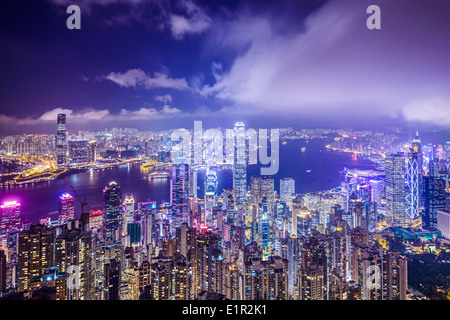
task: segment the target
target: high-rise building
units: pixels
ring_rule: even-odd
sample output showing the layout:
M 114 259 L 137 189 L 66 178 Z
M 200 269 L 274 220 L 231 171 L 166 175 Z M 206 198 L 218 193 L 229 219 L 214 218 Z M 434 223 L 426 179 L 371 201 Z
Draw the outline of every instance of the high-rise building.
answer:
M 236 122 L 234 129 L 235 143 L 234 148 L 233 177 L 233 187 L 235 191 L 235 196 L 236 204 L 239 205 L 244 203 L 246 199 L 246 195 L 247 191 L 246 187 L 247 183 L 247 170 L 246 147 L 246 138 L 245 127 L 242 122 Z
M 112 181 L 103 189 L 103 230 L 106 241 L 111 241 L 115 242 L 120 241 L 120 236 L 122 231 L 121 227 L 122 223 L 122 189 L 116 182 Z
M 60 223 L 64 223 L 70 220 L 74 220 L 74 215 L 75 201 L 74 197 L 68 193 L 65 193 L 58 197 L 58 215 Z
M 121 273 L 121 263 L 115 259 L 111 259 L 108 263 L 104 265 L 104 270 L 105 276 L 104 274 L 105 284 L 105 296 L 106 300 L 120 300 L 120 295 Z
M 133 196 L 127 197 L 129 196 L 126 196 L 122 207 L 122 236 L 126 236 L 127 232 L 127 225 L 132 223 L 134 222 L 135 202 Z
M 280 201 L 282 201 L 288 204 L 288 203 L 292 203 L 293 198 L 295 194 L 295 181 L 293 178 L 289 177 L 287 178 L 280 179 Z
M 408 157 L 407 162 L 405 179 L 406 185 L 406 193 L 405 197 L 406 203 L 406 218 L 410 221 L 406 221 L 407 224 L 419 216 L 419 170 L 418 153 L 414 149 L 410 149 L 408 153 Z
M 437 214 L 438 210 L 445 210 L 446 206 L 445 189 L 445 179 L 438 177 L 426 176 L 423 177 L 424 185 L 424 192 L 423 196 L 424 200 L 424 208 L 422 216 L 422 220 L 423 226 L 429 229 L 435 229 L 437 226 Z
M 46 227 L 46 226 L 38 224 L 33 226 L 28 230 L 20 231 L 18 238 L 18 252 L 20 252 L 18 259 L 18 291 L 24 291 L 29 289 L 29 280 L 35 276 L 39 276 L 44 273 L 45 269 L 54 266 L 54 258 L 55 230 Z
M 267 211 L 270 217 L 272 217 L 271 216 L 273 212 L 274 200 L 274 179 L 270 176 L 263 176 L 261 180 L 261 200 L 266 199 L 267 203 Z
M 172 218 L 173 227 L 175 228 L 180 226 L 182 222 L 189 222 L 189 208 L 190 180 L 190 174 L 189 165 L 185 164 L 175 164 L 172 168 L 170 183 L 170 202 L 171 206 Z
M 395 154 L 387 154 L 385 161 L 386 189 L 386 217 L 389 224 L 400 226 L 404 226 L 406 221 L 405 200 L 406 200 L 405 193 L 405 158 L 403 153 L 399 153 Z
M 21 212 L 21 204 L 16 201 L 9 201 L 4 203 L 4 204 L 0 206 L 0 247 L 2 242 L 5 242 L 7 237 L 8 231 L 14 228 L 20 229 L 21 224 L 21 220 L 20 216 Z
M 76 266 L 79 268 L 80 282 L 80 288 L 68 289 L 67 296 L 68 300 L 91 300 L 93 297 L 94 275 L 94 271 L 92 267 L 91 260 L 93 251 L 91 233 L 89 229 L 87 229 L 88 225 L 79 220 L 75 220 L 67 223 L 67 227 L 63 227 L 60 234 L 56 236 L 54 250 L 55 264 L 61 272 L 67 272 L 70 266 Z
M 87 140 L 79 139 L 73 139 L 75 140 L 70 140 L 68 146 L 68 153 L 70 161 L 70 163 L 77 164 L 84 164 L 88 163 L 89 155 L 88 142 Z
M 95 163 L 97 158 L 97 145 L 96 141 L 89 141 L 88 144 L 87 163 Z
M 57 123 L 56 146 L 56 155 L 57 165 L 59 166 L 67 164 L 67 158 L 66 160 L 67 155 L 66 136 L 66 115 L 64 114 L 58 114 L 57 119 Z
M 437 229 L 441 232 L 442 236 L 446 238 L 446 239 L 450 239 L 450 211 L 444 210 L 438 210 L 437 213 Z

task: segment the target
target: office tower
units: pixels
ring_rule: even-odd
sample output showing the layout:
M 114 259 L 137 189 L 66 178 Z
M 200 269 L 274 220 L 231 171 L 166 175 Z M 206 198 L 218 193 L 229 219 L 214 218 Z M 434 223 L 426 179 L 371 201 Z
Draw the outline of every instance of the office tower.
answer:
M 252 176 L 250 179 L 250 203 L 255 206 L 257 206 L 261 203 L 262 199 L 261 192 L 261 180 L 262 180 L 260 176 Z
M 446 206 L 445 189 L 445 180 L 444 178 L 429 176 L 423 177 L 424 185 L 424 192 L 423 196 L 424 200 L 424 208 L 422 216 L 422 223 L 425 228 L 430 229 L 436 229 L 437 225 L 437 210 L 445 210 Z
M 246 189 L 247 179 L 247 170 L 246 147 L 246 138 L 245 127 L 242 122 L 236 122 L 234 129 L 234 137 L 235 147 L 233 167 L 233 187 L 235 191 L 236 206 L 244 203 L 246 199 L 246 195 L 247 191 Z
M 106 300 L 120 300 L 120 296 L 119 292 L 121 281 L 121 263 L 115 259 L 111 259 L 109 262 L 104 265 L 104 270 L 105 276 L 104 274 L 105 284 L 105 296 Z
M 39 276 L 44 273 L 45 269 L 54 266 L 54 258 L 55 230 L 39 224 L 32 226 L 29 230 L 21 231 L 18 238 L 18 252 L 20 252 L 18 259 L 18 291 L 24 291 L 29 289 L 29 280 L 35 276 Z
M 172 223 L 174 228 L 179 227 L 182 222 L 189 222 L 189 198 L 190 188 L 189 165 L 185 164 L 175 164 L 172 168 L 170 183 L 170 194 L 171 198 L 170 200 L 172 216 Z
M 302 205 L 300 196 L 297 195 L 294 199 L 293 202 L 292 210 L 291 223 L 291 229 L 290 227 L 291 232 L 291 236 L 296 237 L 298 236 L 298 225 L 299 219 L 303 216 L 301 215 Z
M 9 230 L 15 228 L 20 229 L 21 224 L 21 220 L 20 216 L 21 212 L 21 204 L 16 201 L 9 201 L 4 203 L 4 204 L 0 206 L 0 247 L 2 246 L 2 242 L 6 242 L 6 238 Z
M 287 204 L 292 203 L 293 198 L 295 195 L 295 180 L 289 177 L 287 178 L 280 179 L 280 201 L 287 203 Z
M 389 224 L 397 226 L 405 226 L 406 215 L 405 206 L 405 159 L 403 153 L 398 153 L 396 154 L 390 154 L 386 155 L 385 164 L 386 186 L 386 219 Z
M 210 168 L 208 168 L 206 172 L 206 178 L 204 190 L 204 196 L 205 218 L 201 220 L 208 226 L 212 226 L 212 211 L 216 204 L 217 188 L 218 184 L 216 171 Z
M 87 140 L 79 139 L 73 139 L 75 140 L 70 140 L 68 144 L 68 151 L 69 159 L 70 163 L 75 164 L 84 164 L 88 163 L 88 155 L 89 151 L 88 146 L 88 142 Z
M 405 177 L 406 185 L 406 217 L 409 221 L 405 222 L 408 224 L 413 220 L 418 217 L 419 213 L 418 211 L 419 207 L 419 174 L 418 153 L 414 149 L 410 149 L 408 153 L 407 165 L 406 168 L 407 168 Z
M 66 158 L 67 154 L 66 139 L 66 115 L 64 114 L 58 114 L 57 119 L 57 124 L 56 145 L 56 155 L 57 165 L 60 166 L 65 165 L 67 162 Z
M 442 237 L 447 238 L 445 239 L 450 239 L 450 211 L 444 210 L 438 210 L 437 213 L 437 228 L 440 232 L 441 230 Z
M 96 141 L 89 141 L 88 144 L 87 161 L 89 163 L 95 163 L 97 158 L 97 145 Z
M 120 241 L 120 237 L 122 221 L 122 189 L 116 182 L 112 181 L 103 189 L 103 231 L 106 243 L 109 241 L 116 242 Z
M 381 201 L 383 194 L 383 182 L 380 180 L 372 179 L 370 180 L 371 192 L 371 201 L 377 203 L 377 206 L 381 206 Z
M 423 175 L 423 167 L 424 163 L 423 158 L 423 151 L 418 131 L 417 131 L 415 136 L 412 142 L 412 150 L 415 154 L 417 163 L 418 187 L 418 192 L 419 206 L 423 205 L 423 200 L 422 196 L 423 192 L 423 183 L 422 179 Z
M 190 193 L 189 191 L 190 196 L 192 196 L 197 197 L 198 185 L 198 172 L 196 168 L 190 168 Z
M 263 176 L 261 180 L 261 199 L 266 199 L 267 201 L 267 211 L 269 215 L 270 219 L 272 217 L 274 202 L 274 180 L 272 177 L 268 176 Z
M 127 225 L 133 223 L 134 223 L 135 202 L 133 196 L 128 197 L 126 194 L 126 196 L 122 206 L 122 236 L 125 237 L 127 233 Z
M 75 201 L 74 197 L 68 193 L 65 193 L 58 197 L 58 215 L 60 223 L 65 223 L 70 220 L 74 220 L 74 215 Z

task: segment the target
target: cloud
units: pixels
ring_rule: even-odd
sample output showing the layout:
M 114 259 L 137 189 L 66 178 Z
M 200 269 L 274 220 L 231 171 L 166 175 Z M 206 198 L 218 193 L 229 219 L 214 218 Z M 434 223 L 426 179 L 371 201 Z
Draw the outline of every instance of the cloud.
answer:
M 155 95 L 154 100 L 158 101 L 163 102 L 166 104 L 172 102 L 173 100 L 171 95 L 169 94 L 165 94 L 167 95 L 162 95 L 156 96 Z
M 169 16 L 168 24 L 172 34 L 175 39 L 182 39 L 187 34 L 198 34 L 203 32 L 211 26 L 212 20 L 205 12 L 202 8 L 196 5 L 193 1 L 188 0 L 184 0 L 180 2 L 180 6 L 183 12 L 183 14 L 170 13 Z
M 417 121 L 433 123 L 433 124 L 441 126 L 450 126 L 450 99 L 445 99 L 441 97 L 437 97 L 430 100 L 415 101 L 404 105 L 401 111 L 405 119 L 409 121 Z
M 395 117 L 403 115 L 406 119 L 450 125 L 450 120 L 436 120 L 432 113 L 448 118 L 448 100 L 435 100 L 440 96 L 448 97 L 450 65 L 443 52 L 450 52 L 450 42 L 446 33 L 450 26 L 445 10 L 434 9 L 418 1 L 378 1 L 382 11 L 382 30 L 367 30 L 365 23 L 367 18 L 366 9 L 371 3 L 367 1 L 358 2 L 342 0 L 328 2 L 305 19 L 303 27 L 289 33 L 280 32 L 274 25 L 274 19 L 279 22 L 283 17 L 272 17 L 268 14 L 255 16 L 243 15 L 223 24 L 215 24 L 206 43 L 214 53 L 227 49 L 238 53 L 226 71 L 213 67 L 212 74 L 215 81 L 201 85 L 197 92 L 203 96 L 228 102 L 230 111 L 242 112 L 243 107 L 248 112 L 282 113 L 296 115 L 308 115 L 315 114 L 348 116 L 359 115 L 365 116 L 380 115 Z
M 118 114 L 114 114 L 106 109 L 96 110 L 98 109 L 88 109 L 76 111 L 71 109 L 59 108 L 55 108 L 45 112 L 37 118 L 25 117 L 27 118 L 21 118 L 0 114 L 0 123 L 3 124 L 31 125 L 35 125 L 52 122 L 56 123 L 57 115 L 61 113 L 66 113 L 67 121 L 73 123 L 82 123 L 95 121 L 110 122 L 145 120 L 165 119 L 177 116 L 186 116 L 180 109 L 165 104 L 161 109 L 142 107 L 136 110 L 131 110 L 122 108 Z
M 128 87 L 149 89 L 160 88 L 170 88 L 180 90 L 188 89 L 188 84 L 184 78 L 169 78 L 165 73 L 156 72 L 152 75 L 148 75 L 140 69 L 131 69 L 123 73 L 117 72 L 113 72 L 101 78 L 109 80 L 117 84 L 121 87 L 129 88 Z

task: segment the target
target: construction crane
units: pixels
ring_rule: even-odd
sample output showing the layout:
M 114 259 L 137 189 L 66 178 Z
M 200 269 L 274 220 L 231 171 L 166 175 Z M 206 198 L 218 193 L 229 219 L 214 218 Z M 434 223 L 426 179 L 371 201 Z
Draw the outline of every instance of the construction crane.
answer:
M 81 215 L 85 214 L 84 213 L 84 208 L 87 204 L 87 198 L 85 197 L 83 201 L 81 201 L 76 192 L 73 186 L 71 184 L 71 187 L 75 195 L 81 206 Z

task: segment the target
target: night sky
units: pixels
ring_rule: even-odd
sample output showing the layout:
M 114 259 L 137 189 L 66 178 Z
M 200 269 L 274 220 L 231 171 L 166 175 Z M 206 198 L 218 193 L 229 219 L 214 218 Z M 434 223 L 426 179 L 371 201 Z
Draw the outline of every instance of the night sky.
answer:
M 98 130 L 114 127 L 134 127 L 147 130 L 181 127 L 192 129 L 194 120 L 202 120 L 205 128 L 213 126 L 232 127 L 235 121 L 242 120 L 250 127 L 349 127 L 375 129 L 391 126 L 425 129 L 448 129 L 450 125 L 450 5 L 448 0 L 351 0 L 234 1 L 158 0 L 41 0 L 20 1 L 1 0 L 0 5 L 0 134 L 33 133 L 51 133 L 55 130 L 57 113 L 67 113 L 69 131 L 88 129 Z M 81 30 L 70 30 L 66 27 L 67 7 L 76 3 L 81 9 Z M 373 3 L 381 8 L 381 30 L 368 30 L 366 8 Z

